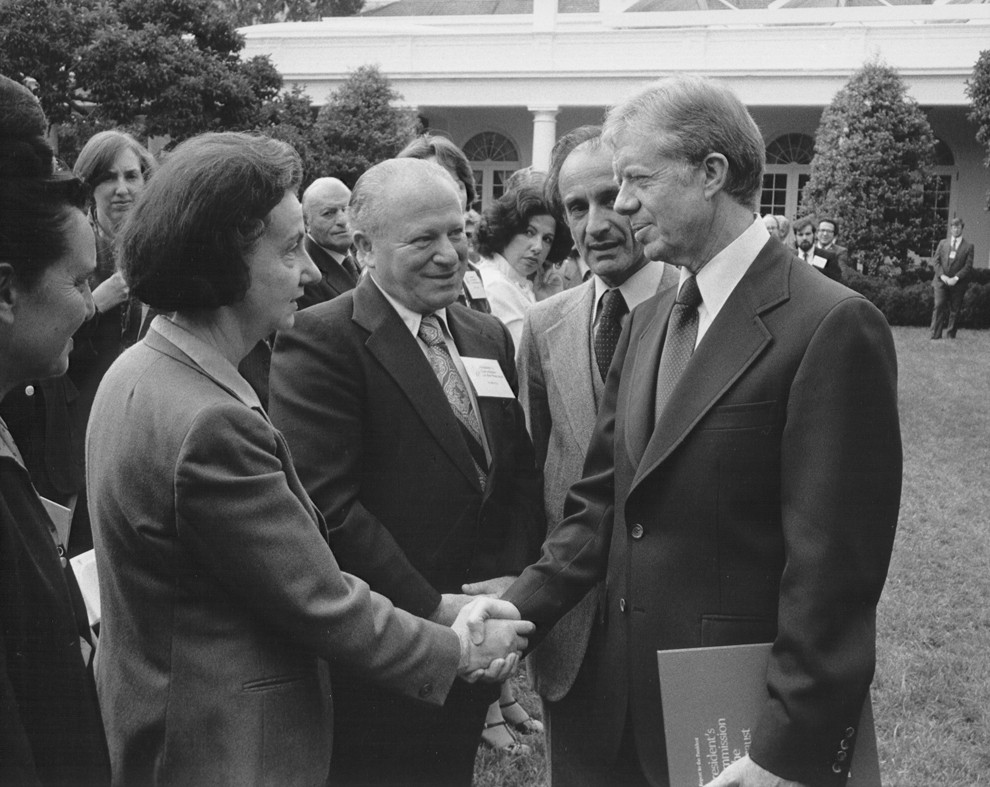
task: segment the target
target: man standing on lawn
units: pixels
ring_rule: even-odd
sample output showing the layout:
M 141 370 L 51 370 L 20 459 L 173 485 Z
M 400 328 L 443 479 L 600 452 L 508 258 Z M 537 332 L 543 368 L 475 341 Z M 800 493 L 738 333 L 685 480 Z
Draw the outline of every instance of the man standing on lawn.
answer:
M 940 241 L 933 258 L 934 270 L 933 286 L 934 290 L 934 305 L 931 329 L 931 339 L 936 340 L 941 339 L 944 326 L 948 338 L 952 339 L 956 337 L 958 315 L 963 302 L 967 280 L 972 270 L 975 250 L 973 244 L 962 237 L 964 221 L 957 217 L 950 222 L 950 237 Z
M 660 293 L 633 311 L 615 353 L 582 479 L 570 489 L 563 522 L 548 536 L 540 562 L 528 568 L 503 596 L 545 632 L 602 577 L 606 584 L 600 653 L 593 677 L 602 721 L 597 762 L 588 767 L 582 785 L 668 785 L 656 650 L 774 642 L 766 678 L 766 694 L 748 753 L 714 780 L 715 787 L 773 787 L 844 784 L 875 662 L 875 612 L 887 571 L 899 507 L 902 458 L 898 418 L 895 351 L 887 323 L 872 303 L 800 262 L 754 218 L 764 170 L 764 145 L 759 130 L 737 96 L 715 81 L 685 76 L 657 82 L 609 112 L 604 132 L 620 187 L 615 203 L 652 259 L 662 259 L 680 267 L 680 288 Z

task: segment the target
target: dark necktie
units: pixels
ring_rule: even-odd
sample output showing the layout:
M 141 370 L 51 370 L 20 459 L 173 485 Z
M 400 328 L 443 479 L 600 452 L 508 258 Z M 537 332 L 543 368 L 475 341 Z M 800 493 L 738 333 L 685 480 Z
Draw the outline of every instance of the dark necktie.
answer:
M 360 278 L 360 272 L 354 260 L 350 254 L 346 254 L 341 264 L 344 269 L 351 277 L 355 285 L 357 284 Z
M 608 289 L 602 297 L 602 309 L 594 339 L 594 348 L 596 360 L 602 380 L 606 379 L 617 345 L 621 331 L 621 320 L 628 310 L 624 298 L 618 289 Z
M 655 406 L 655 419 L 658 421 L 676 385 L 683 373 L 693 353 L 697 337 L 699 318 L 697 308 L 703 302 L 695 277 L 691 276 L 683 282 L 668 321 L 667 331 L 659 365 Z
M 419 338 L 426 344 L 428 360 L 442 387 L 445 395 L 461 427 L 462 432 L 472 457 L 479 480 L 484 490 L 487 478 L 487 461 L 484 451 L 479 420 L 471 404 L 471 400 L 465 384 L 454 363 L 442 334 L 438 317 L 434 314 L 429 314 L 422 317 L 418 333 Z

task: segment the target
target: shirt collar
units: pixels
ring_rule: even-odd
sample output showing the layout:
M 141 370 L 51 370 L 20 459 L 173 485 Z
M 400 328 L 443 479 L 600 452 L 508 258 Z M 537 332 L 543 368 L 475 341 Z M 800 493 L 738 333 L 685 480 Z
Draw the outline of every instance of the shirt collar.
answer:
M 658 261 L 648 261 L 641 269 L 637 271 L 617 288 L 620 292 L 630 312 L 638 305 L 656 294 L 658 288 L 663 275 L 663 263 Z M 612 289 L 596 274 L 593 279 L 595 283 L 595 313 L 606 290 Z
M 761 220 L 754 220 L 750 227 L 710 260 L 699 272 L 696 277 L 698 286 L 703 300 L 702 308 L 708 312 L 711 320 L 715 317 L 769 239 L 769 233 Z M 679 287 L 692 274 L 683 266 L 680 271 Z
M 332 259 L 338 263 L 342 263 L 347 256 L 347 255 L 328 248 L 317 242 L 311 235 L 307 233 L 307 236 L 312 242 L 329 255 Z
M 154 318 L 150 329 L 157 332 L 183 352 L 205 372 L 220 384 L 228 389 L 248 407 L 264 410 L 256 393 L 230 362 L 214 347 L 164 316 L 160 315 Z
M 423 315 L 410 309 L 386 292 L 378 283 L 372 273 L 370 279 L 393 308 L 414 337 L 418 337 L 419 330 Z M 447 324 L 446 309 L 442 308 L 433 313 L 438 317 L 442 329 L 447 336 L 451 335 Z
M 515 270 L 501 254 L 494 252 L 491 258 L 497 270 L 511 282 L 521 289 L 530 292 L 533 290 L 533 282 Z

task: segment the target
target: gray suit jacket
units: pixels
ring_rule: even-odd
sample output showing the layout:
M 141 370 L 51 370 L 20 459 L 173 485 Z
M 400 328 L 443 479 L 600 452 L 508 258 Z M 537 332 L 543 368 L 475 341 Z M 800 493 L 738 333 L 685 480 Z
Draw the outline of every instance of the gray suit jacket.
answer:
M 595 290 L 594 279 L 538 303 L 529 311 L 524 324 L 517 361 L 519 375 L 520 397 L 536 452 L 537 466 L 544 470 L 544 504 L 549 534 L 563 518 L 564 501 L 571 484 L 579 480 L 597 416 L 598 407 L 604 388 L 594 356 L 591 324 Z M 600 594 L 593 590 L 559 622 L 528 659 L 534 686 L 541 696 L 554 702 L 562 699 L 572 686 L 585 655 Z M 677 268 L 666 264 L 657 293 L 677 284 Z
M 104 378 L 94 403 L 87 440 L 88 490 L 95 537 L 103 616 L 97 679 L 116 784 L 324 785 L 333 741 L 328 662 L 346 665 L 396 692 L 442 704 L 456 673 L 460 647 L 453 632 L 398 610 L 359 579 L 342 573 L 327 543 L 325 525 L 297 477 L 285 442 L 263 413 L 158 331 L 173 327 L 157 321 L 144 340 L 121 356 Z

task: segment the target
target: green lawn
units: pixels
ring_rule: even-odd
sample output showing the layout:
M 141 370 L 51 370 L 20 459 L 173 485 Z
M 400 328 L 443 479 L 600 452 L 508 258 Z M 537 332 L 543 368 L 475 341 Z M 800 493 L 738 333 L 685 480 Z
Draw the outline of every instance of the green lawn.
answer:
M 893 328 L 899 360 L 900 415 L 904 447 L 904 484 L 898 532 L 888 580 L 878 611 L 878 661 L 873 693 L 884 787 L 965 787 L 990 783 L 990 331 L 960 331 L 957 340 L 929 341 L 926 328 Z M 529 738 L 535 754 L 513 760 L 482 749 L 476 765 L 475 787 L 541 787 L 546 784 L 542 741 Z M 525 678 L 516 678 L 522 702 L 538 715 L 539 699 L 526 689 Z

